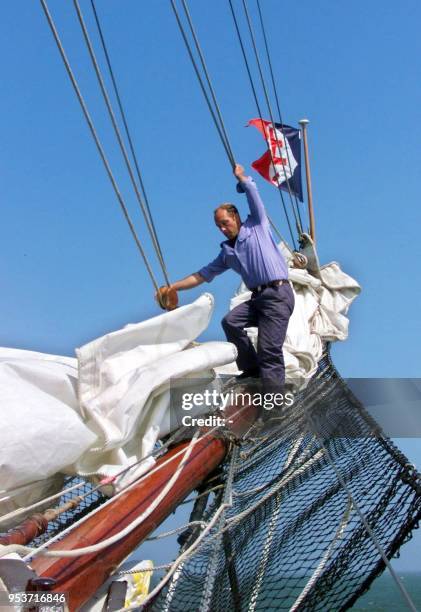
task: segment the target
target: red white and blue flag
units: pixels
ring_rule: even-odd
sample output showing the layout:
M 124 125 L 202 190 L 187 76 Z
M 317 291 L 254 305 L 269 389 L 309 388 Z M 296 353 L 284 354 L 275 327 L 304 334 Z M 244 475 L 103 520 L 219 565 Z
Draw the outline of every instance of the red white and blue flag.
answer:
M 259 119 L 251 119 L 248 124 L 256 127 L 261 133 L 268 143 L 268 150 L 257 160 L 252 163 L 252 167 L 274 186 L 286 191 L 290 191 L 303 201 L 303 197 L 301 177 L 301 139 L 300 130 L 286 125 L 271 122 Z

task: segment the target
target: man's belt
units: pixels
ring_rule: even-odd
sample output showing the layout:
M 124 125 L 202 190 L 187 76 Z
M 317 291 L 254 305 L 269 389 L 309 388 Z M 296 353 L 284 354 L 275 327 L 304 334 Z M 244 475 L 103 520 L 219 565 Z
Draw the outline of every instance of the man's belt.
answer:
M 249 289 L 254 293 L 256 292 L 258 293 L 269 287 L 275 287 L 280 286 L 289 282 L 288 279 L 282 279 L 280 280 L 276 280 L 268 282 L 270 283 L 260 285 L 254 288 Z

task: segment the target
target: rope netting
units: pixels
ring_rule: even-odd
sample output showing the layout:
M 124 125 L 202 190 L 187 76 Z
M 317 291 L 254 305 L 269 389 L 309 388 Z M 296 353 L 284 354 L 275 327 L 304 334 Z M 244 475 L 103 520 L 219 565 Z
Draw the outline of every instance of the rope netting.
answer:
M 65 485 L 65 489 L 71 489 L 75 484 L 79 484 L 78 488 L 73 490 L 69 490 L 60 497 L 55 506 L 64 506 L 66 503 L 74 500 L 76 496 L 84 496 L 75 509 L 71 509 L 63 513 L 54 520 L 49 521 L 47 530 L 41 535 L 31 542 L 31 546 L 37 548 L 52 539 L 65 530 L 72 526 L 78 521 L 108 500 L 94 485 L 87 481 L 78 477 L 66 479 Z
M 401 452 L 387 439 L 337 373 L 327 350 L 319 365 L 318 375 L 296 401 L 293 409 L 276 415 L 253 435 L 253 431 L 227 459 L 221 473 L 222 487 L 210 495 L 208 502 L 193 518 L 209 522 L 223 503 L 225 508 L 209 533 L 182 563 L 147 609 L 154 610 L 213 610 L 341 610 L 349 608 L 386 566 L 378 548 L 390 559 L 418 525 L 421 514 L 421 478 Z M 192 531 L 184 541 L 181 552 L 193 544 L 201 529 Z

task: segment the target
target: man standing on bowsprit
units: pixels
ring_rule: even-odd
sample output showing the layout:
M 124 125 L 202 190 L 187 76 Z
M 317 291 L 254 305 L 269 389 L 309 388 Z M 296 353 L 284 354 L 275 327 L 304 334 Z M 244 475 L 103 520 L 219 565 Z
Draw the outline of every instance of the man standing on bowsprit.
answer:
M 195 287 L 206 281 L 211 282 L 215 276 L 231 268 L 240 274 L 245 284 L 252 292 L 251 299 L 237 306 L 226 315 L 221 323 L 228 341 L 233 343 L 238 349 L 237 367 L 243 371 L 239 378 L 260 377 L 266 390 L 282 390 L 285 380 L 285 368 L 282 348 L 285 338 L 289 319 L 294 307 L 294 295 L 288 280 L 288 269 L 285 261 L 275 242 L 271 233 L 268 217 L 254 181 L 244 175 L 244 169 L 240 164 L 236 164 L 234 174 L 238 180 L 237 191 L 246 195 L 251 212 L 243 223 L 236 207 L 231 204 L 223 204 L 214 211 L 214 221 L 226 238 L 221 244 L 221 250 L 216 259 L 196 272 L 159 290 L 165 306 L 165 294 L 174 290 L 183 290 Z M 257 354 L 244 329 L 246 327 L 258 327 Z

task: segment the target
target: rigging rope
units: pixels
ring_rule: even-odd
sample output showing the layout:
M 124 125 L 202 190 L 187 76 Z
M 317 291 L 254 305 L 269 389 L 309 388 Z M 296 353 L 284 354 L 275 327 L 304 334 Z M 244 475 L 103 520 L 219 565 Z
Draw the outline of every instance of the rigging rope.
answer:
M 177 23 L 191 61 L 197 78 L 209 110 L 230 163 L 233 169 L 235 166 L 235 159 L 223 119 L 212 83 L 209 74 L 201 47 L 195 31 L 189 10 L 186 1 L 182 0 L 183 6 L 201 63 L 205 75 L 215 108 L 215 111 L 213 108 L 201 76 L 183 25 L 174 1 L 175 0 L 171 0 L 171 5 L 176 18 Z M 282 236 L 272 220 L 268 215 L 269 222 L 279 237 L 289 250 L 292 251 L 287 242 Z M 294 238 L 289 224 L 288 215 L 287 219 L 295 249 Z
M 186 0 L 182 0 L 184 11 L 187 18 L 188 22 L 202 66 L 211 94 L 219 120 L 221 129 L 224 135 L 230 155 L 230 160 L 233 170 L 235 166 L 235 160 L 226 130 L 222 115 L 216 97 L 212 83 L 210 79 L 203 53 L 200 46 L 192 21 Z
M 141 244 L 133 223 L 130 216 L 113 174 L 102 145 L 97 134 L 90 115 L 70 65 L 48 7 L 46 0 L 40 0 L 43 9 L 49 25 L 75 92 L 90 130 L 107 173 L 133 238 L 140 253 L 152 282 L 157 292 L 159 290 L 159 286 L 144 250 Z
M 322 448 L 326 458 L 334 471 L 340 485 L 348 497 L 349 501 L 359 516 L 369 537 L 378 551 L 383 561 L 405 600 L 408 607 L 412 612 L 418 612 L 404 585 L 394 570 L 380 542 L 367 520 L 359 505 L 352 494 L 351 490 L 347 485 L 341 473 L 337 467 L 322 439 L 320 439 L 320 445 Z M 308 414 L 308 418 L 313 427 L 314 431 L 318 431 L 310 414 Z
M 191 49 L 185 30 L 182 23 L 174 0 L 170 0 L 173 11 L 181 34 L 187 50 L 195 72 L 200 86 L 211 115 L 228 158 L 233 168 L 235 166 L 235 162 L 231 147 L 224 135 L 224 131 L 219 123 L 211 104 L 208 94 L 205 87 L 196 62 Z
M 256 90 L 250 68 L 242 38 L 237 19 L 232 2 L 232 0 L 229 0 L 229 3 L 236 31 L 246 68 L 250 84 L 257 109 L 260 120 L 263 121 L 261 109 L 258 99 Z M 295 251 L 296 249 L 296 245 L 289 217 L 283 196 L 282 191 L 278 189 L 280 196 L 282 205 L 286 218 L 292 241 Z M 268 150 L 270 154 L 273 168 L 276 177 L 276 172 L 272 152 L 270 147 L 268 144 Z M 279 177 L 277 177 L 278 185 L 279 188 Z
M 72 0 L 77 14 L 84 38 L 98 81 L 112 124 L 122 154 L 125 162 L 136 197 L 141 209 L 159 261 L 166 281 L 168 286 L 170 284 L 165 264 L 163 258 L 161 250 L 157 242 L 156 233 L 150 222 L 150 211 L 147 210 L 140 194 L 133 172 L 131 165 L 115 116 L 95 54 L 79 5 L 78 0 Z
M 194 446 L 199 442 L 210 436 L 221 429 L 221 425 L 216 425 L 200 435 L 194 437 L 187 449 L 183 448 L 157 466 L 151 469 L 133 482 L 127 485 L 112 498 L 107 501 L 105 505 L 110 503 L 125 492 L 138 485 L 148 477 L 162 469 L 181 455 L 185 455 L 188 450 L 188 456 L 183 457 L 172 479 L 184 465 Z M 47 551 L 43 552 L 55 539 L 54 537 L 49 544 L 48 542 L 36 549 L 26 546 L 15 544 L 4 546 L 0 546 L 0 558 L 10 552 L 20 552 L 26 555 L 24 561 L 30 560 L 36 556 L 44 554 L 47 556 L 58 556 L 75 557 L 81 554 L 87 554 L 84 548 L 65 551 L 63 556 L 56 551 L 50 553 Z M 246 405 L 240 408 L 231 415 L 232 420 L 250 407 Z M 97 550 L 105 547 L 104 542 L 108 542 L 111 538 L 93 546 L 98 546 Z M 124 473 L 134 466 L 129 466 L 120 472 L 119 475 Z M 78 525 L 89 517 L 85 516 L 76 524 Z M 100 483 L 94 490 L 99 489 L 104 483 Z M 119 534 L 127 532 L 128 526 Z M 146 459 L 146 457 L 136 462 L 140 463 Z M 174 436 L 178 435 L 180 431 L 177 431 Z M 169 445 L 170 440 L 166 441 Z
M 0 557 L 11 552 L 17 552 L 25 554 L 31 553 L 31 559 L 41 555 L 49 557 L 60 557 L 73 558 L 81 555 L 94 553 L 114 544 L 132 532 L 137 527 L 142 524 L 169 493 L 180 476 L 188 460 L 195 445 L 200 438 L 197 431 L 186 448 L 182 450 L 183 457 L 173 474 L 159 494 L 149 506 L 127 526 L 113 535 L 93 545 L 75 548 L 68 550 L 54 550 L 34 549 L 30 547 L 14 544 L 0 547 Z
M 167 285 L 170 285 L 166 266 L 157 233 L 155 225 L 150 208 L 149 201 L 141 174 L 139 165 L 133 142 L 129 128 L 128 123 L 117 84 L 112 67 L 110 58 L 101 26 L 94 2 L 94 0 L 91 0 L 91 5 L 95 21 L 112 83 L 117 102 L 120 112 L 129 146 L 131 152 L 142 193 L 152 232 L 152 237 Z
M 279 121 L 283 127 L 283 122 L 278 95 L 270 56 L 269 47 L 265 29 L 263 17 L 260 5 L 260 0 L 256 0 L 263 37 L 268 65 L 274 94 L 278 113 Z M 298 215 L 301 231 L 302 233 L 302 221 L 298 199 L 295 191 L 293 194 Z M 291 168 L 290 156 L 288 148 L 286 148 L 288 163 L 289 167 Z M 285 139 L 285 137 L 282 126 L 280 131 Z M 287 183 L 290 193 L 289 182 L 287 178 Z
M 247 22 L 255 57 L 266 102 L 267 107 L 272 125 L 273 125 L 276 142 L 279 153 L 281 145 L 278 139 L 275 129 L 275 123 L 269 98 L 265 81 L 257 48 L 253 29 L 249 13 L 246 2 L 246 0 L 242 0 L 243 7 Z M 294 205 L 292 194 L 288 179 L 284 171 L 292 209 L 293 212 L 297 230 L 299 234 L 303 231 L 298 219 Z M 270 147 L 272 162 L 275 171 L 273 155 Z M 280 183 L 278 175 L 276 174 L 278 184 L 278 188 L 280 188 Z

